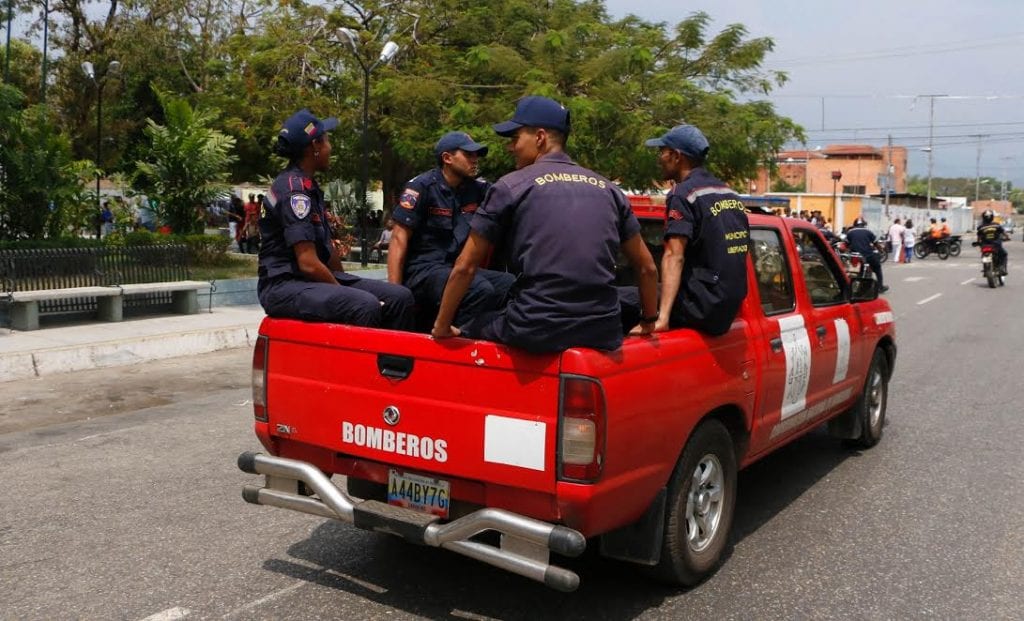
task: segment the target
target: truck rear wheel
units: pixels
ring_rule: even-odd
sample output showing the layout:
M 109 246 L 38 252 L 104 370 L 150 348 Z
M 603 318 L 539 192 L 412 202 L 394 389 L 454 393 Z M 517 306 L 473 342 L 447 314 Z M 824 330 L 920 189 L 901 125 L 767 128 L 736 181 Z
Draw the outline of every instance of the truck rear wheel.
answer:
M 737 468 L 732 438 L 724 426 L 717 420 L 706 420 L 691 435 L 669 483 L 663 544 L 659 563 L 654 569 L 656 577 L 667 582 L 688 586 L 695 585 L 710 575 L 719 564 L 729 536 L 735 507 Z

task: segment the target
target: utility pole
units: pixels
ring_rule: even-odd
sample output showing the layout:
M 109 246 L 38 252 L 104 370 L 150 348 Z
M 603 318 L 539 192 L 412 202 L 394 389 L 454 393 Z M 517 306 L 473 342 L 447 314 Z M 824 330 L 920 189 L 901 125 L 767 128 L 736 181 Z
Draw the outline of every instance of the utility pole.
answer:
M 930 95 L 919 95 L 918 98 L 925 98 L 926 97 L 930 99 L 929 125 L 929 141 L 927 149 L 928 155 L 928 170 L 927 193 L 926 206 L 930 213 L 932 189 L 933 153 L 934 106 L 935 98 L 944 97 L 949 97 L 945 94 L 932 94 Z
M 884 191 L 884 210 L 887 223 L 890 214 L 889 210 L 890 194 L 892 193 L 893 179 L 892 150 L 892 137 L 889 133 L 887 143 L 885 178 L 886 181 Z
M 976 161 L 976 184 L 975 201 L 978 201 L 980 196 L 980 162 L 982 150 L 982 139 L 988 137 L 988 135 L 976 134 L 971 136 L 978 139 Z

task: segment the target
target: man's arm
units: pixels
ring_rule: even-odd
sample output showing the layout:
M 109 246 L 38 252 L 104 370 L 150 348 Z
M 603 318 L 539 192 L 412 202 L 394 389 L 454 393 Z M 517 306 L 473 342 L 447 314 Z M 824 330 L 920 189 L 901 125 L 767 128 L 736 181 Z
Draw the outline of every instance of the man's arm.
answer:
M 662 287 L 658 321 L 655 323 L 654 332 L 660 332 L 668 329 L 670 315 L 681 285 L 681 279 L 684 263 L 684 252 L 689 238 L 684 237 L 672 236 L 665 241 L 665 250 L 662 260 L 661 273 Z
M 388 246 L 387 273 L 387 279 L 389 283 L 401 285 L 403 281 L 404 264 L 409 240 L 413 231 L 408 227 L 396 222 L 392 231 L 391 239 Z
M 319 259 L 314 243 L 310 241 L 300 241 L 293 246 L 293 250 L 296 256 L 298 267 L 300 271 L 307 280 L 340 285 L 332 273 L 330 268 Z M 331 260 L 334 261 L 337 256 L 336 250 L 332 255 Z
M 637 233 L 623 243 L 622 249 L 633 269 L 638 284 L 641 306 L 641 318 L 648 317 L 658 314 L 657 289 L 657 283 L 658 273 L 653 258 L 644 242 L 641 234 Z M 648 334 L 652 332 L 658 322 L 646 323 L 642 322 L 631 331 L 631 334 Z
M 475 275 L 478 266 L 490 253 L 492 246 L 491 242 L 474 230 L 470 234 L 450 274 L 442 296 L 440 308 L 431 333 L 434 338 L 446 338 L 460 335 L 460 331 L 451 325 L 459 305 L 466 293 Z

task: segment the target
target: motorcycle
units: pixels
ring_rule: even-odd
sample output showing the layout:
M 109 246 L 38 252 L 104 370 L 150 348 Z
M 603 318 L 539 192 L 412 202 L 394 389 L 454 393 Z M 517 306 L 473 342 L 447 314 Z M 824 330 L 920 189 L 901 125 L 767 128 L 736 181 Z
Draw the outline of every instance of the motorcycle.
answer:
M 917 242 L 914 246 L 914 254 L 919 259 L 923 259 L 933 252 L 942 260 L 948 259 L 951 253 L 950 238 L 943 238 L 935 240 L 927 238 Z M 957 255 L 960 251 L 959 241 L 957 241 L 956 248 Z
M 980 244 L 982 260 L 982 270 L 990 288 L 994 288 L 1005 285 L 1004 275 L 1005 267 L 997 258 L 996 251 L 996 246 L 991 244 Z M 978 245 L 976 241 L 975 245 Z

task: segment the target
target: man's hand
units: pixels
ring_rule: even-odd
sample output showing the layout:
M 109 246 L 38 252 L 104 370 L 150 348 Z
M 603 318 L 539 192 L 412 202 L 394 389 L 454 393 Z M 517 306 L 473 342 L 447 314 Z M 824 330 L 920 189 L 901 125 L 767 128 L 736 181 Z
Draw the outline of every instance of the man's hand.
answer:
M 659 319 L 658 321 L 650 323 L 641 322 L 631 330 L 629 334 L 632 336 L 643 335 L 649 335 L 655 333 L 664 332 L 669 329 L 668 321 Z
M 436 322 L 431 332 L 431 336 L 436 339 L 442 339 L 456 337 L 461 335 L 461 331 L 456 327 L 449 325 L 445 327 L 437 325 Z

